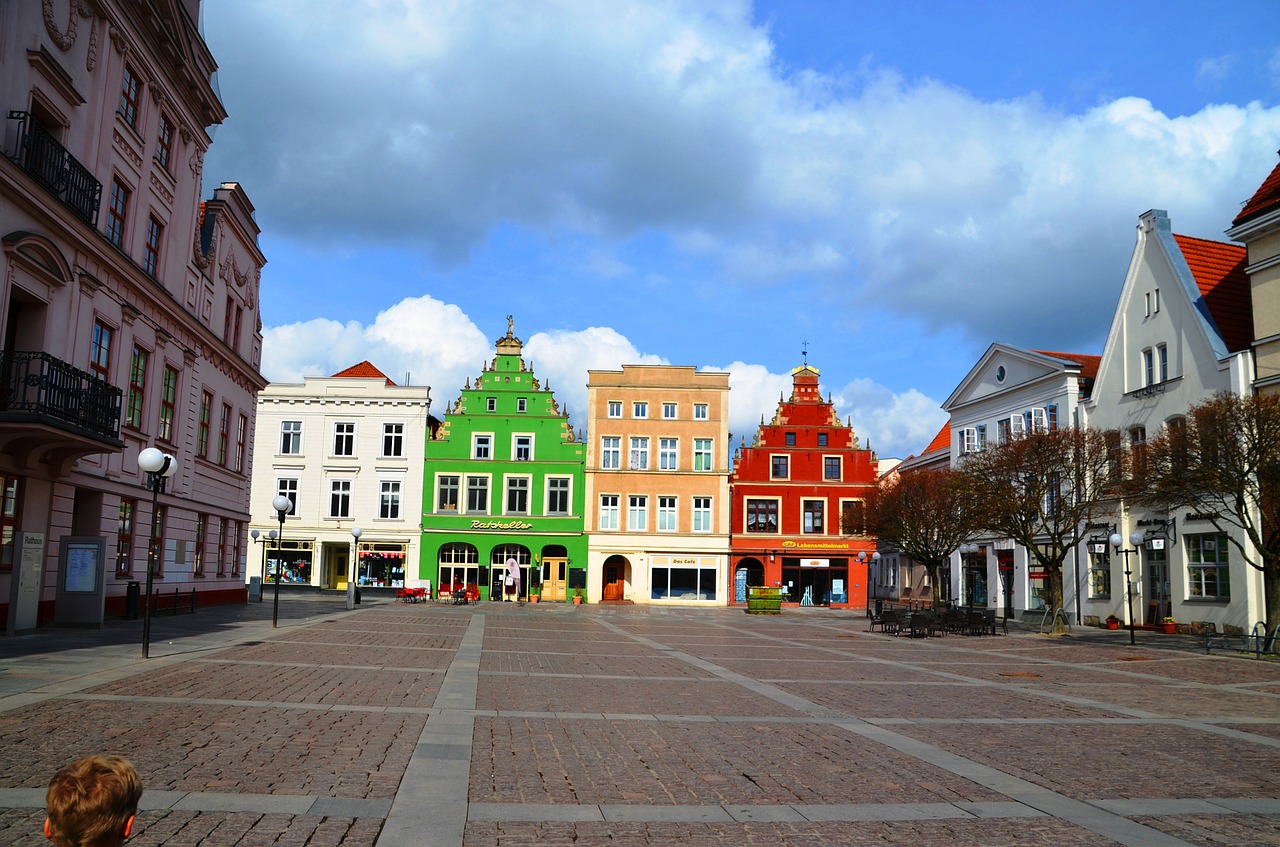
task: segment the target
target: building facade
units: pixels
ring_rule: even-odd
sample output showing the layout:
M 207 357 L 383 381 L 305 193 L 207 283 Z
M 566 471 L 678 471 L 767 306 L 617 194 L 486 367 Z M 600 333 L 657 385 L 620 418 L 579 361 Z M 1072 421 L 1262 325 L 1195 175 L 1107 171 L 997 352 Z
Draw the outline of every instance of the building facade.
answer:
M 1255 362 L 1255 387 L 1258 392 L 1280 392 L 1280 165 L 1277 165 L 1242 208 L 1225 234 L 1230 238 L 1245 245 L 1247 255 L 1244 272 L 1249 276 L 1253 319 L 1253 347 Z
M 1135 248 L 1091 394 L 1083 407 L 1089 427 L 1119 432 L 1118 448 L 1127 452 L 1138 463 L 1146 442 L 1166 426 L 1180 426 L 1189 408 L 1221 391 L 1246 396 L 1254 390 L 1251 311 L 1245 247 L 1174 234 L 1166 211 L 1154 210 L 1140 216 Z M 1228 625 L 1244 628 L 1265 616 L 1261 573 L 1243 561 L 1238 549 L 1204 516 L 1185 509 L 1164 512 L 1120 499 L 1113 512 L 1088 541 L 1079 578 L 1080 610 L 1085 623 L 1113 614 L 1128 623 L 1131 605 L 1135 625 L 1157 625 L 1167 616 L 1181 622 L 1213 621 L 1221 632 Z M 1107 542 L 1111 533 L 1119 533 L 1131 554 L 1119 553 Z M 1136 547 L 1129 540 L 1136 531 L 1143 539 Z M 1237 531 L 1237 540 L 1249 548 L 1246 537 Z
M 932 605 L 933 589 L 926 567 L 882 539 L 877 539 L 878 556 L 871 563 L 869 578 L 870 599 L 912 605 Z M 949 422 L 942 426 L 922 452 L 901 461 L 881 460 L 879 471 L 879 486 L 891 486 L 898 476 L 922 470 L 950 468 L 951 427 Z M 940 582 L 940 596 L 945 599 L 951 596 L 951 575 L 948 569 L 940 569 L 938 575 Z
M 588 596 L 592 601 L 709 605 L 724 605 L 727 599 L 727 563 L 729 546 L 728 425 L 729 374 L 698 371 L 692 367 L 656 365 L 624 365 L 621 370 L 588 371 L 589 436 L 586 460 L 589 547 Z
M 878 463 L 874 452 L 861 446 L 851 426 L 840 421 L 830 400 L 821 398 L 818 370 L 806 364 L 792 371 L 793 389 L 789 399 L 781 399 L 770 423 L 761 425 L 750 446 L 742 445 L 735 455 L 731 479 L 733 604 L 746 603 L 747 586 L 781 586 L 785 603 L 865 608 L 868 602 L 868 578 L 876 543 L 865 531 L 865 503 L 878 481 Z
M 1082 425 L 1080 403 L 1089 396 L 1098 367 L 1099 356 L 1030 350 L 997 343 L 991 345 L 942 406 L 951 419 L 950 461 L 953 468 L 959 465 L 965 456 L 1028 433 Z M 1026 549 L 1007 538 L 980 535 L 972 540 L 978 552 L 963 556 L 957 551 L 942 587 L 942 599 L 959 605 L 1001 610 L 1007 618 L 1027 613 L 1044 614 L 1049 593 L 1049 574 L 1039 568 Z M 1079 615 L 1078 561 L 1063 563 L 1064 608 L 1073 619 Z
M 514 559 L 521 573 L 518 597 L 527 597 L 531 586 L 538 586 L 541 600 L 567 600 L 576 586 L 585 585 L 586 539 L 583 534 L 584 450 L 549 386 L 544 386 L 524 361 L 521 340 L 514 336 L 513 322 L 509 317 L 507 334 L 496 342 L 496 356 L 473 382 L 468 380 L 458 399 L 446 408 L 442 425 L 426 446 L 421 507 L 421 581 L 430 580 L 434 590 L 454 584 L 476 585 L 482 599 L 500 599 L 506 561 Z
M 359 586 L 391 588 L 417 585 L 420 533 L 418 523 L 426 440 L 434 427 L 429 387 L 397 385 L 367 360 L 326 378 L 310 377 L 300 384 L 271 383 L 260 394 L 254 440 L 258 454 L 252 478 L 253 554 L 246 576 L 268 582 L 280 575 L 281 585 L 310 586 L 323 589 L 345 589 L 353 573 Z M 271 502 L 281 494 L 293 502 L 280 538 L 270 537 L 281 529 Z M 351 567 L 353 550 L 358 552 L 355 571 Z M 353 527 L 362 530 L 358 540 L 352 534 Z
M 0 163 L 0 312 L 3 406 L 0 410 L 0 484 L 3 488 L 0 602 L 17 630 L 49 621 L 89 623 L 126 611 L 130 583 L 144 582 L 154 538 L 154 588 L 162 593 L 198 594 L 200 603 L 242 601 L 254 395 L 263 386 L 258 292 L 263 259 L 252 204 L 236 183 L 222 183 L 207 203 L 200 203 L 202 162 L 211 142 L 207 129 L 226 117 L 210 79 L 217 66 L 197 29 L 197 0 L 159 5 L 103 0 L 74 4 L 6 3 L 0 6 L 0 97 L 6 114 Z M 174 474 L 154 500 L 136 463 L 140 450 L 153 446 L 174 456 Z

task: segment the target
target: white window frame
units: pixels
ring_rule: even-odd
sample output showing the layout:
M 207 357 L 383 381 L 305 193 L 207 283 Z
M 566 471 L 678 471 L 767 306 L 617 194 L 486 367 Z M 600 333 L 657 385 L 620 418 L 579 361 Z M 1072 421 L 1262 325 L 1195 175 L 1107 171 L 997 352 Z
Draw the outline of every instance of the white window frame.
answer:
M 491 476 L 482 474 L 470 474 L 463 477 L 462 489 L 461 493 L 465 504 L 462 514 L 490 514 L 492 507 L 492 493 Z M 471 505 L 471 495 L 473 487 L 473 481 L 483 483 L 485 501 L 483 510 L 472 510 Z
M 662 418 L 668 420 L 676 419 L 678 415 L 678 407 L 677 403 L 671 402 L 662 402 Z
M 782 454 L 770 454 L 770 479 L 790 479 L 790 467 L 789 454 L 784 453 Z M 780 475 L 774 473 L 776 467 L 775 463 L 778 459 L 783 461 L 785 473 Z
M 715 450 L 714 439 L 708 438 L 694 438 L 693 443 L 693 470 L 698 471 L 708 472 L 716 470 L 714 460 Z
M 645 401 L 633 401 L 633 413 L 632 417 L 636 419 L 647 419 L 648 415 L 648 403 Z
M 801 498 L 801 533 L 807 535 L 827 535 L 826 507 L 827 500 L 819 498 Z M 815 513 L 809 509 L 809 504 L 815 504 L 819 507 L 816 513 L 821 522 L 821 528 L 811 528 L 810 515 Z
M 566 476 L 550 475 L 545 478 L 544 503 L 544 514 L 551 516 L 566 516 L 572 514 L 573 506 L 573 476 Z M 552 482 L 564 482 L 563 493 L 565 500 L 565 509 L 561 511 L 555 511 L 551 509 L 553 496 L 562 493 L 559 488 L 553 491 Z
M 512 515 L 527 515 L 531 514 L 532 488 L 532 475 L 505 475 L 504 480 L 503 507 L 503 514 Z M 523 491 L 523 509 L 511 509 L 511 494 Z
M 513 433 L 512 440 L 511 456 L 513 461 L 533 461 L 535 455 L 534 450 L 534 434 L 530 433 Z M 522 458 L 520 454 L 522 446 L 527 447 L 527 454 Z M 527 439 L 527 445 L 522 445 L 521 441 L 523 439 Z
M 629 441 L 629 454 L 628 470 L 649 470 L 650 437 L 646 436 L 630 436 Z
M 331 478 L 328 517 L 335 519 L 346 519 L 350 517 L 351 511 L 352 480 L 348 478 Z
M 488 461 L 493 459 L 494 433 L 473 433 L 472 440 L 471 458 L 474 460 Z M 485 454 L 481 455 L 482 446 Z
M 605 469 L 611 469 L 616 470 L 621 468 L 621 436 L 601 436 L 601 449 L 600 468 Z
M 707 420 L 709 409 L 708 404 L 704 403 L 693 403 L 694 415 L 694 420 Z
M 394 520 L 399 520 L 401 516 L 402 482 L 398 480 L 380 480 L 379 493 L 378 514 L 381 519 Z
M 708 496 L 694 496 L 692 500 L 692 531 L 699 533 L 708 533 L 713 531 L 713 498 Z
M 620 527 L 620 519 L 619 494 L 601 494 L 599 498 L 598 529 L 602 531 L 617 531 Z
M 332 444 L 333 450 L 332 455 L 336 457 L 355 457 L 356 423 L 353 421 L 335 421 L 333 425 L 333 440 Z
M 841 481 L 843 478 L 843 457 L 839 455 L 825 454 L 822 457 L 822 477 L 824 481 Z M 836 471 L 836 475 L 832 476 L 828 475 L 828 463 L 833 460 L 835 461 Z
M 462 504 L 464 500 L 465 492 L 462 475 L 455 473 L 437 473 L 434 482 L 434 512 L 439 513 L 447 513 L 458 514 L 463 512 Z M 442 482 L 445 478 L 453 481 L 454 504 L 452 509 L 442 509 Z
M 678 470 L 678 450 L 679 438 L 659 438 L 659 470 Z
M 657 499 L 657 531 L 662 532 L 678 532 L 678 497 L 670 495 L 659 495 Z
M 628 511 L 627 532 L 648 532 L 648 495 L 628 495 Z
M 403 423 L 383 422 L 382 456 L 386 458 L 400 458 L 404 456 L 404 433 L 405 427 Z M 389 445 L 393 450 L 388 450 Z
M 618 419 L 622 418 L 622 409 L 623 405 L 621 401 L 607 401 L 607 417 L 613 419 Z
M 303 420 L 282 420 L 280 428 L 280 455 L 302 455 Z

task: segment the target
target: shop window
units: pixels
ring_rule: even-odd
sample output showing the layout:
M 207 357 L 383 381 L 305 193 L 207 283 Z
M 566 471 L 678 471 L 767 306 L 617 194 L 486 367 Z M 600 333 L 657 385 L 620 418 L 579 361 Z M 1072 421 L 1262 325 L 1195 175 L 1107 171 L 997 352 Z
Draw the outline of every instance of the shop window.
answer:
M 1225 532 L 1187 535 L 1189 598 L 1195 600 L 1225 600 L 1231 597 L 1229 571 L 1229 542 Z

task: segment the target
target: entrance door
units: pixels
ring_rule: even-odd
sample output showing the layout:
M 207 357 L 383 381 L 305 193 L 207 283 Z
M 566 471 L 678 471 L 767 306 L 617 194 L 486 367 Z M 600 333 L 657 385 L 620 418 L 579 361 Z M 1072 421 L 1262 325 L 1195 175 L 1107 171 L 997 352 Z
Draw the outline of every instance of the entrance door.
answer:
M 621 563 L 610 561 L 604 565 L 602 601 L 607 602 L 621 602 L 624 598 L 624 569 Z
M 1148 603 L 1145 624 L 1150 625 L 1159 625 L 1165 616 L 1171 616 L 1171 601 L 1169 590 L 1168 564 L 1163 550 L 1148 550 L 1146 564 Z
M 541 599 L 550 601 L 566 599 L 566 588 L 568 559 L 559 557 L 543 557 L 542 565 Z
M 348 581 L 348 549 L 347 545 L 324 544 L 324 587 L 346 590 Z

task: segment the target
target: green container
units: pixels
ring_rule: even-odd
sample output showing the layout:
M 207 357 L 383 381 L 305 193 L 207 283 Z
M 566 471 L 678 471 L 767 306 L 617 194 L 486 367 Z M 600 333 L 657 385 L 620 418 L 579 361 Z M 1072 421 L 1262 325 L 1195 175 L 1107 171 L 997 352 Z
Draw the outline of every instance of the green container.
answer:
M 746 612 L 750 614 L 781 614 L 782 591 L 780 587 L 748 586 L 748 602 Z

